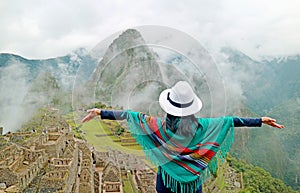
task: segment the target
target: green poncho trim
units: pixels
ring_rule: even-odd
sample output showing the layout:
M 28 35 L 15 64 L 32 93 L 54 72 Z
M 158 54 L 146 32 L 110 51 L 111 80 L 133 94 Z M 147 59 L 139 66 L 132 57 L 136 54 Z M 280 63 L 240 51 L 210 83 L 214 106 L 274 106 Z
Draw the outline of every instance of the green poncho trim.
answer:
M 147 158 L 156 166 L 160 166 L 160 171 L 162 174 L 164 184 L 174 192 L 178 190 L 182 193 L 189 193 L 197 191 L 202 183 L 203 184 L 212 174 L 216 174 L 218 167 L 218 161 L 223 162 L 234 140 L 234 132 L 233 117 L 205 118 L 196 118 L 200 126 L 194 128 L 194 135 L 191 137 L 185 137 L 172 132 L 164 126 L 165 119 L 148 116 L 138 112 L 126 111 L 128 127 L 132 135 L 142 147 Z

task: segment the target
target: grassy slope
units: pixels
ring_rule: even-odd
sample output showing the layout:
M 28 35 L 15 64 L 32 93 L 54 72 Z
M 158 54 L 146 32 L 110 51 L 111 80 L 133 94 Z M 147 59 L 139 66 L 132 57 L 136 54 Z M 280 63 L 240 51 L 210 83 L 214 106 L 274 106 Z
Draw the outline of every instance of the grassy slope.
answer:
M 120 142 L 115 142 L 113 141 L 118 139 L 118 138 L 114 136 L 98 136 L 96 135 L 103 134 L 109 134 L 113 133 L 111 131 L 107 129 L 105 124 L 100 122 L 97 120 L 92 120 L 84 124 L 81 128 L 81 130 L 85 131 L 84 137 L 87 141 L 90 144 L 94 146 L 97 150 L 101 151 L 105 150 L 105 147 L 110 147 L 111 149 L 115 149 L 129 154 L 133 154 L 139 156 L 143 156 L 144 154 L 140 147 L 138 146 L 125 146 L 127 147 L 122 146 Z

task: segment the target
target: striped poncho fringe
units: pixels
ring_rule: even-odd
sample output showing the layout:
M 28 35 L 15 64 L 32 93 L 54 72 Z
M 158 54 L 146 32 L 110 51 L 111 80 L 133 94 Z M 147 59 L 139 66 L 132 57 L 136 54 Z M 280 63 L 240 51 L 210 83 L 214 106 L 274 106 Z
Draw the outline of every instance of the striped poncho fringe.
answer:
M 152 164 L 159 167 L 159 172 L 161 172 L 164 184 L 174 192 L 189 193 L 196 192 L 199 188 L 212 174 L 216 174 L 218 167 L 218 163 L 224 161 L 234 139 L 234 130 L 232 117 L 209 118 L 199 118 L 197 119 L 201 126 L 201 128 L 196 129 L 194 137 L 187 146 L 181 146 L 179 142 L 182 137 L 175 134 L 163 126 L 165 120 L 162 118 L 150 117 L 138 112 L 126 111 L 128 127 L 132 135 L 144 150 L 146 157 L 150 160 Z

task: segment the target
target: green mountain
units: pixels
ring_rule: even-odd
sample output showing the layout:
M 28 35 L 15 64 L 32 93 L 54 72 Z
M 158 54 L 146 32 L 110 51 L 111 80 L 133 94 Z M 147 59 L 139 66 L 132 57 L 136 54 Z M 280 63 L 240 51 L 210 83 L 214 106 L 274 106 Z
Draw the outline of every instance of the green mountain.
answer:
M 234 157 L 243 159 L 250 163 L 261 167 L 267 170 L 274 176 L 284 180 L 289 185 L 296 189 L 300 190 L 299 176 L 300 172 L 300 159 L 299 154 L 300 140 L 299 121 L 300 113 L 300 81 L 299 77 L 300 69 L 300 57 L 296 56 L 284 58 L 276 58 L 267 60 L 259 61 L 254 60 L 239 51 L 228 48 L 222 50 L 227 56 L 227 63 L 235 68 L 231 71 L 244 75 L 240 79 L 241 88 L 245 97 L 245 107 L 241 106 L 241 111 L 239 115 L 244 116 L 268 116 L 273 117 L 286 128 L 282 130 L 278 130 L 267 127 L 248 129 L 237 129 L 236 136 L 236 141 L 231 153 Z
M 280 143 L 283 148 L 286 155 L 285 159 L 283 160 L 285 166 L 282 175 L 278 177 L 283 177 L 284 181 L 288 184 L 294 187 L 295 189 L 300 190 L 299 175 L 300 177 L 300 148 L 299 150 L 300 144 L 300 134 L 299 130 L 300 120 L 299 121 L 300 113 L 300 103 L 299 98 L 292 98 L 289 100 L 287 100 L 271 110 L 270 115 L 276 117 L 280 117 L 283 121 L 286 127 L 285 131 L 276 133 Z

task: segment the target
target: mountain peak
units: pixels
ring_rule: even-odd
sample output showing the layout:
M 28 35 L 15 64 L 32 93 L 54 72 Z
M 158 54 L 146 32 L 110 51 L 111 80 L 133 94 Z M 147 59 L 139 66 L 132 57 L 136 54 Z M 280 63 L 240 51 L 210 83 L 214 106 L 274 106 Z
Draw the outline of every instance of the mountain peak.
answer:
M 146 44 L 145 43 L 145 41 L 141 35 L 137 30 L 133 29 L 128 29 L 119 35 L 109 46 L 109 47 L 103 57 L 103 61 L 106 61 L 123 52 L 131 48 L 137 47 L 137 46 Z
M 144 44 L 145 42 L 145 41 L 142 37 L 140 33 L 135 29 L 128 29 L 122 33 L 118 38 L 116 38 L 110 46 L 109 48 L 116 46 L 120 49 L 124 48 L 127 49 L 133 46 L 135 46 L 139 44 Z
M 134 29 L 128 29 L 118 36 L 108 47 L 102 59 L 96 69 L 91 79 L 92 85 L 95 84 L 96 92 L 96 96 L 101 96 L 100 100 L 105 103 L 111 103 L 114 105 L 125 106 L 125 101 L 134 97 L 129 95 L 146 88 L 151 87 L 150 85 L 155 84 L 153 80 L 160 81 L 162 76 L 160 70 L 159 65 L 156 60 L 156 55 L 152 48 L 147 46 L 145 41 L 139 32 Z M 149 102 L 156 88 L 149 95 Z

